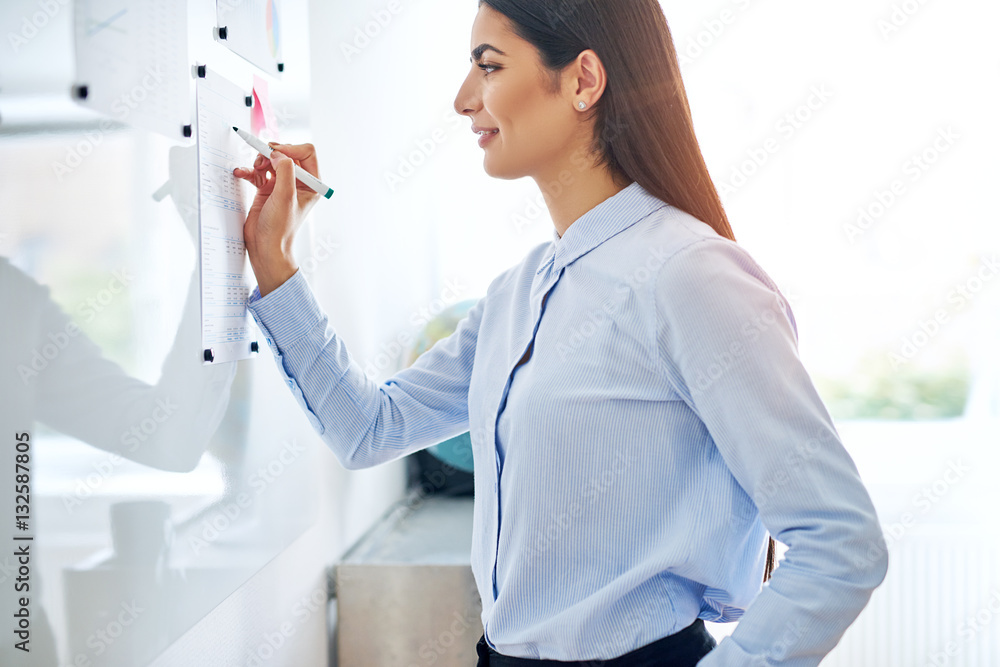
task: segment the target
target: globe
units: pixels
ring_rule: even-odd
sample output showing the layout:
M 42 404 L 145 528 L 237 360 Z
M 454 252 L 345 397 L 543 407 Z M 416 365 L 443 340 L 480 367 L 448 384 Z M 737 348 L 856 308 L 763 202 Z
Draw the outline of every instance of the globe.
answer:
M 477 299 L 469 299 L 454 304 L 444 309 L 430 320 L 417 336 L 407 355 L 406 366 L 412 365 L 418 357 L 430 349 L 436 342 L 449 336 L 456 330 L 458 324 L 478 301 Z M 470 473 L 474 471 L 472 448 L 470 435 L 468 431 L 427 448 L 428 452 L 441 461 L 457 469 Z

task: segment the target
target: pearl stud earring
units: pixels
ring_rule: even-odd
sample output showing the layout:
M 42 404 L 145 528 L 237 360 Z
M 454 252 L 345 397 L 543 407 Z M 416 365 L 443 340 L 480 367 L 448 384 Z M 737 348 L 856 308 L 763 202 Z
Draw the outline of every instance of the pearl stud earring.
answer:
M 585 109 L 587 105 L 586 102 L 582 101 L 579 101 L 578 104 L 578 108 L 582 110 L 584 110 Z

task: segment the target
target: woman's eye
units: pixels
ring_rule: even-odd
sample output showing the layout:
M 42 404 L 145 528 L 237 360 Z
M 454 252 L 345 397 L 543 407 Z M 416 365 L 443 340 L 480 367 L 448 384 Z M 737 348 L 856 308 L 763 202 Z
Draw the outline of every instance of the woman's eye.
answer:
M 487 75 L 488 74 L 492 72 L 486 71 L 488 69 L 492 70 L 499 69 L 495 66 L 483 63 L 478 65 L 478 67 L 484 71 Z

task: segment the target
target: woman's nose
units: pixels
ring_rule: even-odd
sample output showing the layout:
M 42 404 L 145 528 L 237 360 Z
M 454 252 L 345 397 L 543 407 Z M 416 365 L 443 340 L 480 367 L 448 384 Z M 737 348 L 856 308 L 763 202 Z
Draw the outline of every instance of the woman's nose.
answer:
M 456 112 L 461 115 L 469 115 L 475 112 L 478 104 L 476 92 L 473 84 L 470 80 L 471 77 L 467 77 L 460 87 L 454 103 L 454 107 Z

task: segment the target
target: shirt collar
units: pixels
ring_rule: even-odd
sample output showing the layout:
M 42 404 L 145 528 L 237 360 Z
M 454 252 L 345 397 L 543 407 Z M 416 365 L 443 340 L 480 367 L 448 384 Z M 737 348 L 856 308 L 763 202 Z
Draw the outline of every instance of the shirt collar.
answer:
M 636 182 L 632 182 L 629 186 L 597 205 L 572 223 L 561 238 L 553 229 L 553 240 L 542 262 L 542 267 L 554 258 L 552 270 L 555 273 L 617 234 L 648 216 L 651 212 L 668 205 L 652 195 Z

